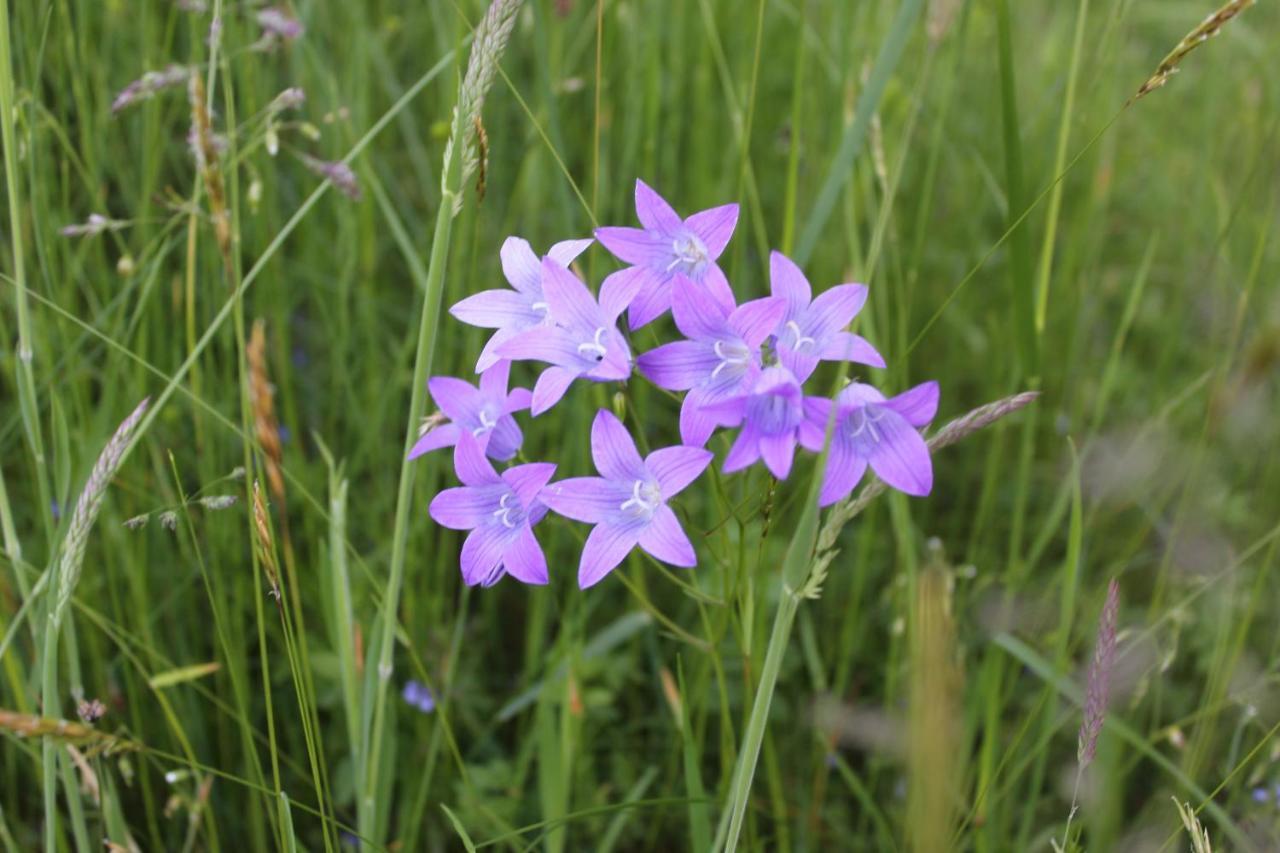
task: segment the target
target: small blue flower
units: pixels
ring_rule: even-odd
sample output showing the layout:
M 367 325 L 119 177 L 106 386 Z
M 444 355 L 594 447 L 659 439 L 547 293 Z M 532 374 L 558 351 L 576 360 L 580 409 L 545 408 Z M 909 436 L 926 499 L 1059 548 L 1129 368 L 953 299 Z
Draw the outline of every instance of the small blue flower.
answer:
M 431 713 L 435 707 L 435 701 L 430 691 L 426 686 L 415 680 L 410 680 L 404 686 L 402 694 L 405 701 L 422 713 Z

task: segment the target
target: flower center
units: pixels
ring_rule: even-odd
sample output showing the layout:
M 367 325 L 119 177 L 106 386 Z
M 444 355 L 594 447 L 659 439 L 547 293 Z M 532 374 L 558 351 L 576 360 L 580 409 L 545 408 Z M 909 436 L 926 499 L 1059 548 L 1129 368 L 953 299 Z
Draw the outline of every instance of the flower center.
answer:
M 472 435 L 477 437 L 491 430 L 496 426 L 497 422 L 490 410 L 487 406 L 479 410 L 478 414 L 479 426 L 472 430 Z
M 608 352 L 602 340 L 608 330 L 604 327 L 600 327 L 595 330 L 593 340 L 587 342 L 579 343 L 577 348 L 579 355 L 597 362 L 603 361 Z
M 544 318 L 549 317 L 550 313 L 550 305 L 545 301 L 536 301 L 530 304 L 530 308 L 535 311 L 541 312 L 544 316 Z
M 702 242 L 693 234 L 684 234 L 672 240 L 671 247 L 673 257 L 666 269 L 667 273 L 677 269 L 688 274 L 694 272 L 699 266 L 709 260 L 706 248 Z
M 523 519 L 523 512 L 522 507 L 515 503 L 513 493 L 507 492 L 501 496 L 498 509 L 493 512 L 492 516 L 499 519 L 503 526 L 509 529 L 515 529 Z
M 846 431 L 849 438 L 868 448 L 874 447 L 882 441 L 884 436 L 883 429 L 877 426 L 877 422 L 883 419 L 884 413 L 878 406 L 870 405 L 864 405 L 853 410 L 848 417 Z
M 742 342 L 729 342 L 718 340 L 713 343 L 714 354 L 722 361 L 713 369 L 710 379 L 714 380 L 718 378 L 719 374 L 726 369 L 739 373 L 750 363 L 750 351 Z
M 799 325 L 795 320 L 786 322 L 786 328 L 792 332 L 794 340 L 791 346 L 792 349 L 798 351 L 806 347 L 813 347 L 816 343 L 814 338 L 804 335 Z
M 761 432 L 767 435 L 779 435 L 795 428 L 803 418 L 802 410 L 797 400 L 788 394 L 775 392 L 767 392 L 753 397 L 748 405 L 748 418 L 756 423 Z
M 632 497 L 621 504 L 619 508 L 623 512 L 633 517 L 648 519 L 663 501 L 657 485 L 643 480 L 636 480 L 633 484 Z

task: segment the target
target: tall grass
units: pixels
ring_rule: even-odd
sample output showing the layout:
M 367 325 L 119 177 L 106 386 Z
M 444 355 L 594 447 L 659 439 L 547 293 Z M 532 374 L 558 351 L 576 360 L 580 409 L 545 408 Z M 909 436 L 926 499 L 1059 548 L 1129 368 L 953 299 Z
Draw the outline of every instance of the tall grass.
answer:
M 1280 74 L 1271 58 L 1280 23 L 1274 4 L 905 0 L 887 2 L 564 0 L 279 4 L 304 30 L 266 44 L 256 4 L 0 3 L 0 121 L 5 191 L 0 278 L 0 844 L 5 850 L 172 849 L 869 849 L 1174 849 L 1191 833 L 1237 850 L 1280 845 L 1274 631 L 1280 476 L 1275 460 L 1280 362 Z M 428 375 L 470 376 L 483 336 L 441 314 L 454 301 L 500 282 L 497 247 L 515 233 L 539 249 L 602 224 L 632 224 L 631 187 L 639 176 L 686 212 L 738 200 L 743 218 L 722 261 L 740 299 L 765 295 L 770 247 L 801 258 L 815 285 L 861 279 L 872 289 L 859 331 L 880 346 L 893 368 L 856 374 L 895 392 L 929 378 L 943 387 L 935 490 L 926 501 L 881 494 L 874 480 L 830 512 L 810 512 L 811 462 L 776 487 L 759 475 L 707 478 L 716 500 L 682 495 L 681 516 L 703 559 L 691 573 L 634 560 L 585 594 L 573 582 L 582 537 L 553 519 L 540 526 L 552 583 L 469 590 L 460 582 L 457 536 L 427 519 L 426 502 L 453 478 L 446 453 L 405 460 L 426 415 Z M 522 422 L 527 459 L 557 458 L 562 476 L 591 473 L 583 425 L 600 406 L 618 405 L 649 447 L 676 439 L 676 405 L 637 378 L 619 401 L 601 387 L 575 386 L 555 413 Z M 1120 589 L 1108 707 L 1087 766 L 1076 773 L 1087 669 L 1110 578 Z M 132 81 L 171 64 L 191 69 L 204 93 L 174 85 L 113 113 L 112 99 Z M 1040 395 L 1023 411 L 965 413 L 1029 388 Z M 580 263 L 593 286 L 615 267 L 597 246 Z M 101 504 L 95 523 L 75 509 L 89 482 Z M 120 439 L 111 436 L 144 396 L 152 401 Z M 275 100 L 289 86 L 304 90 L 305 102 L 285 110 Z M 109 441 L 119 470 L 94 466 Z M 434 702 L 404 701 L 410 679 Z

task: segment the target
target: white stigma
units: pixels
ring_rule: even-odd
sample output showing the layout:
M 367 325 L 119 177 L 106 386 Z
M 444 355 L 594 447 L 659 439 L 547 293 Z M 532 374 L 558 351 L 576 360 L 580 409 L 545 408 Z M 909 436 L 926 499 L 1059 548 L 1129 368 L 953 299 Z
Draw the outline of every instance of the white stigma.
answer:
M 816 343 L 815 339 L 804 335 L 797 322 L 793 320 L 786 323 L 786 328 L 792 331 L 795 339 L 792 348 L 798 351 L 803 347 L 808 346 L 812 346 Z
M 651 517 L 653 513 L 661 503 L 661 496 L 656 486 L 649 484 L 642 480 L 636 480 L 633 484 L 632 497 L 622 503 L 619 507 L 621 511 L 638 516 Z
M 877 408 L 871 405 L 865 405 L 855 410 L 851 419 L 851 423 L 857 417 L 858 422 L 850 434 L 851 437 L 858 437 L 865 431 L 869 440 L 874 444 L 878 444 L 882 439 L 882 432 L 875 426 L 875 422 L 880 419 L 881 414 Z
M 673 258 L 666 268 L 667 273 L 683 264 L 687 271 L 692 271 L 696 266 L 709 260 L 705 247 L 695 235 L 685 235 L 672 240 L 671 249 L 673 254 Z
M 713 349 L 716 356 L 722 360 L 713 370 L 710 378 L 714 381 L 723 370 L 730 367 L 742 367 L 750 363 L 750 352 L 742 345 L 732 345 L 727 353 L 723 341 L 718 340 L 713 343 Z
M 492 515 L 499 518 L 504 527 L 511 529 L 516 528 L 517 524 L 511 517 L 512 513 L 518 511 L 520 507 L 508 505 L 512 495 L 510 492 L 502 495 L 499 504 L 499 509 L 495 510 Z
M 478 416 L 480 425 L 472 430 L 473 436 L 478 436 L 491 430 L 496 426 L 497 422 L 487 408 L 480 409 Z
M 594 356 L 596 361 L 602 361 L 607 354 L 607 349 L 602 342 L 602 339 L 607 332 L 605 327 L 596 328 L 593 340 L 589 342 L 585 342 L 578 344 L 577 350 L 580 355 L 588 357 Z
M 549 316 L 550 312 L 550 308 L 548 302 L 543 301 L 532 302 L 530 306 L 532 310 L 542 312 L 545 316 Z

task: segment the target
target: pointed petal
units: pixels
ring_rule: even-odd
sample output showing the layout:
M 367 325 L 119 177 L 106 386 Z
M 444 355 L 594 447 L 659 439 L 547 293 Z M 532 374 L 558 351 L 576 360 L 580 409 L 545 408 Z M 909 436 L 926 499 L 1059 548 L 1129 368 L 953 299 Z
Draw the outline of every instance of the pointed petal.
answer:
M 804 401 L 804 418 L 799 427 L 798 436 L 800 444 L 807 450 L 816 453 L 820 453 L 825 442 L 825 435 L 832 401 L 822 397 L 806 397 Z
M 637 216 L 646 229 L 666 234 L 673 234 L 683 223 L 679 216 L 664 198 L 642 181 L 637 179 L 635 189 L 635 203 Z
M 615 324 L 617 319 L 636 297 L 649 280 L 651 272 L 641 267 L 629 267 L 611 274 L 605 278 L 600 287 L 600 307 L 609 326 Z
M 495 349 L 500 358 L 515 360 L 530 360 L 541 361 L 562 366 L 571 366 L 579 364 L 577 345 L 562 328 L 544 326 L 524 331 L 512 336 Z
M 590 238 L 565 240 L 558 242 L 549 249 L 547 256 L 568 269 L 574 260 L 595 241 Z
M 696 552 L 673 511 L 667 506 L 663 505 L 657 509 L 647 525 L 639 533 L 639 546 L 658 560 L 675 566 L 688 568 L 696 565 Z
M 662 345 L 639 356 L 637 365 L 641 373 L 652 382 L 660 387 L 672 390 L 686 390 L 694 387 L 709 379 L 719 362 L 712 349 L 705 343 L 690 341 L 678 341 Z
M 461 322 L 482 328 L 525 327 L 541 322 L 543 316 L 531 308 L 530 301 L 527 297 L 513 290 L 483 290 L 458 302 L 450 308 L 449 313 Z
M 633 365 L 630 349 L 625 338 L 614 328 L 610 326 L 603 340 L 606 355 L 583 375 L 593 380 L 601 382 L 622 381 L 630 377 Z
M 805 314 L 805 322 L 801 324 L 807 327 L 806 333 L 819 340 L 825 339 L 835 332 L 847 328 L 867 300 L 868 287 L 861 284 L 842 284 L 830 288 L 817 296 Z
M 547 565 L 544 552 L 534 536 L 528 524 L 521 526 L 513 538 L 506 546 L 502 559 L 504 568 L 509 575 L 526 584 L 541 585 L 548 583 Z
M 512 488 L 520 502 L 526 509 L 531 507 L 556 470 L 556 465 L 552 463 L 528 463 L 510 467 L 499 476 Z
M 929 381 L 919 385 L 886 401 L 885 405 L 904 417 L 913 427 L 920 428 L 929 424 L 936 415 L 939 397 L 939 387 L 937 381 Z
M 728 319 L 728 326 L 750 347 L 757 348 L 777 328 L 786 312 L 787 305 L 785 300 L 777 297 L 766 297 L 745 303 L 734 311 Z
M 821 359 L 833 361 L 850 361 L 880 368 L 886 367 L 885 361 L 878 351 L 860 336 L 846 331 L 837 331 L 830 335 L 821 349 Z
M 674 446 L 659 449 L 650 453 L 643 463 L 657 481 L 664 500 L 668 500 L 685 488 L 702 474 L 714 457 L 713 453 L 700 447 L 680 446 Z
M 663 268 L 669 263 L 672 252 L 669 243 L 658 241 L 653 233 L 641 229 L 617 226 L 604 226 L 596 229 L 594 233 L 597 240 L 616 257 L 625 263 L 649 267 Z
M 531 399 L 531 415 L 537 417 L 551 408 L 561 399 L 578 375 L 575 371 L 553 365 L 544 370 L 537 380 Z
M 503 344 L 520 334 L 522 330 L 518 330 L 514 327 L 507 327 L 495 330 L 486 343 L 477 361 L 475 371 L 480 374 L 495 364 L 503 358 L 497 354 Z
M 796 442 L 796 438 L 794 432 L 789 431 L 781 434 L 767 435 L 761 435 L 759 442 L 760 452 L 766 466 L 777 479 L 784 480 L 789 476 L 793 461 Z
M 676 273 L 671 280 L 672 313 L 676 326 L 685 337 L 696 340 L 728 337 L 727 319 L 731 314 L 703 286 L 694 282 L 685 275 Z
M 493 528 L 481 527 L 469 534 L 464 542 L 460 558 L 461 570 L 465 583 L 470 586 L 480 585 L 491 586 L 499 577 L 506 537 L 498 534 Z
M 442 490 L 432 500 L 428 509 L 430 517 L 441 526 L 457 530 L 468 530 L 476 527 L 488 519 L 495 503 L 494 490 L 490 487 L 473 488 L 464 486 Z
M 527 240 L 512 235 L 505 240 L 500 250 L 500 257 L 504 275 L 508 282 L 517 290 L 526 295 L 536 295 L 541 293 L 540 280 L 540 261 Z
M 599 473 L 607 479 L 631 481 L 643 478 L 644 466 L 631 436 L 620 420 L 611 412 L 600 408 L 593 422 L 591 433 L 591 448 L 593 460 Z
M 583 282 L 565 268 L 552 260 L 546 259 L 543 263 L 543 291 L 553 319 L 566 325 L 593 328 L 605 325 L 600 308 Z
M 811 300 L 811 288 L 803 273 L 796 264 L 780 252 L 775 251 L 770 254 L 770 278 L 772 295 L 784 298 L 788 306 L 786 319 L 793 319 L 808 306 Z
M 486 458 L 482 447 L 468 430 L 459 431 L 454 457 L 455 471 L 459 479 L 464 485 L 477 487 L 499 483 L 500 479 L 491 464 Z
M 732 235 L 739 217 L 739 205 L 735 203 L 723 205 L 693 214 L 685 221 L 685 225 L 696 234 L 706 247 L 711 260 L 719 258 Z
M 519 387 L 511 389 L 507 396 L 503 412 L 508 414 L 528 409 L 532 403 L 532 393 L 530 389 Z
M 799 353 L 784 344 L 778 344 L 777 351 L 779 362 L 795 376 L 798 382 L 803 383 L 811 376 L 819 363 L 819 359 L 810 355 Z
M 757 430 L 750 422 L 743 427 L 725 458 L 722 468 L 722 473 L 729 474 L 748 467 L 760 458 L 759 435 Z
M 852 449 L 846 441 L 833 440 L 827 460 L 823 483 L 819 495 L 819 507 L 825 507 L 842 500 L 848 496 L 863 476 L 868 462 L 852 452 Z
M 671 306 L 672 285 L 670 278 L 653 273 L 648 279 L 628 308 L 628 321 L 630 329 L 634 331 L 642 327 L 666 312 Z
M 631 497 L 631 490 L 600 477 L 575 477 L 549 484 L 539 493 L 538 500 L 557 513 L 571 519 L 589 523 L 597 523 L 618 512 L 621 504 Z
M 509 360 L 502 360 L 480 373 L 479 390 L 484 396 L 494 400 L 502 400 L 506 398 L 511 364 Z
M 459 430 L 456 424 L 446 423 L 436 426 L 420 437 L 411 449 L 408 458 L 413 459 L 431 451 L 456 444 Z
M 477 411 L 483 404 L 483 399 L 479 391 L 469 383 L 455 377 L 441 376 L 428 379 L 428 386 L 431 397 L 442 412 L 454 421 L 466 421 L 472 419 Z
M 683 444 L 692 447 L 704 447 L 720 421 L 715 414 L 706 410 L 704 406 L 707 400 L 707 391 L 702 388 L 693 388 L 686 395 L 682 403 L 680 415 L 680 433 Z
M 910 495 L 921 496 L 928 495 L 932 487 L 932 465 L 926 444 L 918 432 L 898 412 L 885 408 L 882 416 L 875 424 L 881 434 L 880 440 L 869 454 L 869 462 L 876 474 L 890 486 Z
M 638 542 L 638 533 L 635 527 L 602 523 L 596 525 L 588 536 L 582 553 L 579 570 L 579 586 L 583 589 L 590 588 L 621 563 Z
M 845 409 L 866 405 L 886 402 L 884 395 L 874 387 L 865 383 L 851 382 L 836 396 L 836 404 Z
M 734 293 L 722 269 L 717 264 L 711 263 L 703 271 L 699 282 L 707 291 L 722 307 L 726 314 L 733 311 L 737 305 Z
M 488 434 L 488 443 L 486 449 L 486 455 L 495 460 L 506 461 L 514 457 L 522 444 L 522 432 L 513 418 L 508 415 L 499 418 L 495 426 Z

